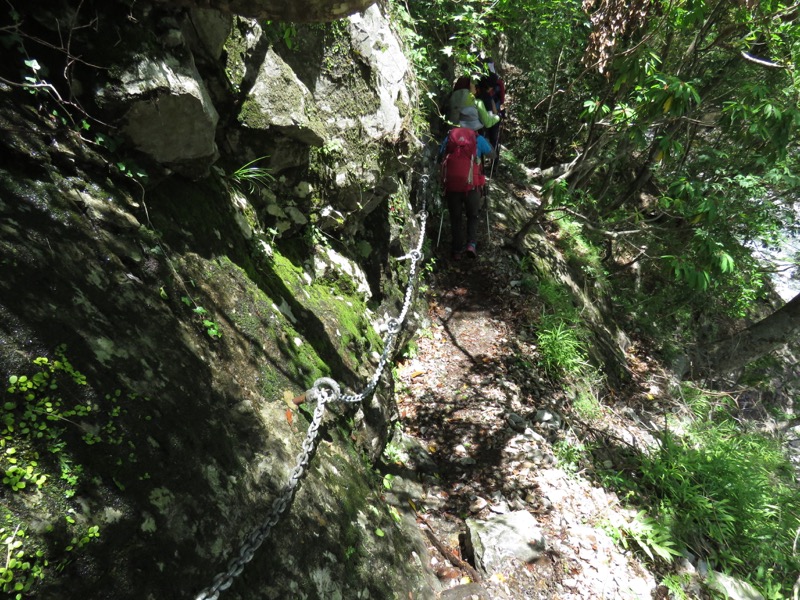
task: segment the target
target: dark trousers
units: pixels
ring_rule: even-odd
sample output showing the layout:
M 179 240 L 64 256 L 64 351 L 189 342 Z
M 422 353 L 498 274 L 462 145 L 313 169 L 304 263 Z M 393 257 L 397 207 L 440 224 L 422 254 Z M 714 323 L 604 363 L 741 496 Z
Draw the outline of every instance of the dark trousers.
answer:
M 486 136 L 492 147 L 496 152 L 499 159 L 499 150 L 498 145 L 500 130 L 500 122 L 488 129 Z
M 445 197 L 450 216 L 453 253 L 463 251 L 466 243 L 472 241 L 476 241 L 477 236 L 478 216 L 481 199 L 480 187 L 468 192 L 446 192 Z M 464 235 L 463 215 L 466 214 L 466 241 Z

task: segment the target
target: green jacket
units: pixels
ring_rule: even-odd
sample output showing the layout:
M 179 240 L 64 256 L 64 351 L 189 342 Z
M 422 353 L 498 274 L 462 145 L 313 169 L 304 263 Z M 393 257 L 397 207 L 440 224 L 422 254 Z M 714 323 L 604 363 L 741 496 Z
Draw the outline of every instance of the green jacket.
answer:
M 448 122 L 453 125 L 458 126 L 459 122 L 459 115 L 462 108 L 469 106 L 475 106 L 478 111 L 479 119 L 485 128 L 489 128 L 496 124 L 500 121 L 500 116 L 492 113 L 488 112 L 484 104 L 481 100 L 475 98 L 468 89 L 462 89 L 452 92 L 449 100 L 447 118 Z

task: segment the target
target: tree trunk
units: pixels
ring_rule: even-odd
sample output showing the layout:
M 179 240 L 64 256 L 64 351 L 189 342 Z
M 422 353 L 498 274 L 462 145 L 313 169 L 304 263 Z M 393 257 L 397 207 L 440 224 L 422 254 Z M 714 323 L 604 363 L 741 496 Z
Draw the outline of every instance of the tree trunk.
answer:
M 766 355 L 787 343 L 796 339 L 797 334 L 800 330 L 800 293 L 781 308 L 762 320 L 726 339 L 714 343 L 705 348 L 703 360 L 707 367 L 701 367 L 701 374 L 723 374 L 740 368 L 757 359 Z

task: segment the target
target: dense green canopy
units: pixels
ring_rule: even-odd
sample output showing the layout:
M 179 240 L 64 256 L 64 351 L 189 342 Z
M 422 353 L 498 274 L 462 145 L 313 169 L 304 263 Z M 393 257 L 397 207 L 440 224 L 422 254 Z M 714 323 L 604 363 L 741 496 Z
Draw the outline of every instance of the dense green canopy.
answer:
M 793 340 L 800 325 L 798 297 L 787 303 L 775 295 L 770 278 L 781 267 L 763 257 L 761 249 L 778 247 L 798 231 L 797 215 L 800 106 L 800 4 L 779 0 L 543 0 L 421 0 L 410 5 L 409 33 L 432 120 L 450 90 L 448 77 L 485 72 L 485 59 L 492 56 L 505 80 L 508 94 L 503 161 L 519 179 L 531 178 L 539 187 L 540 210 L 513 238 L 521 250 L 529 231 L 557 227 L 571 239 L 564 251 L 594 256 L 593 267 L 580 260 L 573 266 L 588 288 L 610 290 L 617 316 L 669 360 L 688 355 L 684 376 L 697 379 L 707 375 L 742 374 L 742 368 Z M 649 491 L 637 484 L 630 489 L 654 495 L 658 517 L 683 541 L 706 535 L 722 563 L 739 567 L 776 598 L 788 594 L 796 578 L 790 550 L 773 551 L 773 534 L 740 531 L 736 550 L 716 535 L 715 515 L 698 516 L 704 509 L 686 504 L 685 485 L 700 485 L 688 496 L 709 494 L 708 481 L 690 484 L 677 472 L 687 467 L 698 449 L 725 440 L 713 455 L 744 456 L 743 461 L 758 469 L 767 468 L 734 429 L 715 429 L 713 411 L 705 414 L 710 429 L 673 447 L 668 434 L 661 458 L 656 479 Z M 798 520 L 787 505 L 776 509 L 784 523 L 787 545 Z M 710 455 L 691 467 L 700 482 L 707 462 L 721 468 Z M 747 528 L 748 517 L 739 512 L 724 528 Z M 737 496 L 720 502 L 743 509 L 748 502 Z
M 769 268 L 753 252 L 753 248 L 777 246 L 797 228 L 794 205 L 798 192 L 798 140 L 800 81 L 797 70 L 800 36 L 798 5 L 789 2 L 623 1 L 584 1 L 510 2 L 428 0 L 412 4 L 419 40 L 433 41 L 415 49 L 433 106 L 449 91 L 448 82 L 437 78 L 448 64 L 454 73 L 481 71 L 485 57 L 495 57 L 508 86 L 510 114 L 504 125 L 506 144 L 522 164 L 543 169 L 544 201 L 548 206 L 574 209 L 589 226 L 584 232 L 598 246 L 608 250 L 608 273 L 635 266 L 651 287 L 676 285 L 668 313 L 681 307 L 725 317 L 752 316 L 753 301 L 763 294 Z

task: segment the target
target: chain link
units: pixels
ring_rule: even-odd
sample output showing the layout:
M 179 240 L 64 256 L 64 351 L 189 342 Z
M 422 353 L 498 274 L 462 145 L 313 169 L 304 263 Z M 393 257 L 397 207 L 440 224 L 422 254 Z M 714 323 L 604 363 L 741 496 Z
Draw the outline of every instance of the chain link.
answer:
M 218 600 L 220 593 L 228 589 L 243 570 L 245 565 L 252 560 L 257 550 L 267 538 L 293 500 L 299 484 L 317 447 L 318 431 L 322 421 L 327 403 L 338 401 L 351 403 L 363 401 L 372 395 L 394 350 L 397 339 L 411 305 L 417 276 L 417 264 L 423 257 L 422 248 L 428 214 L 426 210 L 428 175 L 423 175 L 420 180 L 421 186 L 422 208 L 417 215 L 420 231 L 417 247 L 398 260 L 410 259 L 409 275 L 402 308 L 398 317 L 387 320 L 387 332 L 384 339 L 384 348 L 375 371 L 362 393 L 342 395 L 340 387 L 335 380 L 328 378 L 318 379 L 306 394 L 306 401 L 316 403 L 312 419 L 297 459 L 297 463 L 279 496 L 274 500 L 268 515 L 262 524 L 251 532 L 241 546 L 238 555 L 228 562 L 226 570 L 215 575 L 210 586 L 199 593 L 194 600 Z

